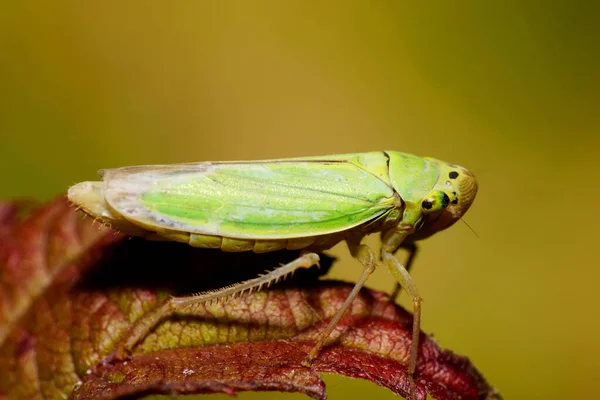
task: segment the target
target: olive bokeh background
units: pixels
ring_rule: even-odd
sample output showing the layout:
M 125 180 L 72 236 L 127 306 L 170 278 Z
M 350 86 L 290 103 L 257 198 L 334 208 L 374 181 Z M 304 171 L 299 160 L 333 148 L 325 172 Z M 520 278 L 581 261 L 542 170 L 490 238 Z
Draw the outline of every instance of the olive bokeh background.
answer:
M 600 365 L 600 327 L 597 296 L 600 273 L 597 254 L 599 185 L 596 170 L 599 155 L 600 95 L 599 7 L 591 2 L 447 1 L 411 2 L 399 0 L 329 1 L 88 1 L 6 1 L 0 8 L 0 198 L 32 197 L 46 201 L 64 192 L 71 183 L 96 178 L 97 169 L 125 165 L 217 160 L 273 158 L 389 149 L 434 156 L 473 169 L 480 183 L 479 195 L 465 219 L 477 236 L 462 222 L 424 242 L 412 274 L 424 298 L 423 327 L 444 346 L 469 357 L 507 399 L 592 398 Z M 390 392 L 366 381 L 327 377 L 329 398 L 397 398 Z M 356 280 L 361 270 L 340 245 L 332 252 L 342 258 L 331 273 L 334 278 Z M 390 292 L 394 282 L 383 268 L 368 281 L 369 286 Z M 295 394 L 243 393 L 238 398 L 301 398 Z

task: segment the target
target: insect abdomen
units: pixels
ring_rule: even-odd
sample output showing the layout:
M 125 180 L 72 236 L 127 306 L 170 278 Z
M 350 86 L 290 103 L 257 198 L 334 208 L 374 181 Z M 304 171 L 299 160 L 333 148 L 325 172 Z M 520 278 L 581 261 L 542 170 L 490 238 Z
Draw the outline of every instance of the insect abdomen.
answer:
M 266 240 L 244 239 L 181 232 L 161 232 L 160 235 L 172 240 L 189 243 L 193 247 L 218 249 L 228 252 L 240 252 L 251 251 L 257 253 L 264 253 L 283 249 L 294 250 L 303 249 L 315 243 L 315 237 L 311 237 L 287 239 L 276 239 Z

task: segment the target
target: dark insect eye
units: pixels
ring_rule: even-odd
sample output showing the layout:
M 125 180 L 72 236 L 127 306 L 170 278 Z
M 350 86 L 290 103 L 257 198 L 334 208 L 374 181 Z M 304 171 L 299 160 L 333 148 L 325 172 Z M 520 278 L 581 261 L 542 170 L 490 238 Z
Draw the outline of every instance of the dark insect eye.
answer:
M 422 207 L 427 210 L 430 210 L 433 206 L 434 205 L 434 201 L 430 199 L 427 199 L 422 202 Z

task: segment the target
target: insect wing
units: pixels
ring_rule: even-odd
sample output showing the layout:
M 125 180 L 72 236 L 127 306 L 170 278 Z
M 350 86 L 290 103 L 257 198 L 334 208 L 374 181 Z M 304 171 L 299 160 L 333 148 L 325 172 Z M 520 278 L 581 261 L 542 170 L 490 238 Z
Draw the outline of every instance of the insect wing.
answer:
M 132 167 L 104 171 L 105 195 L 110 206 L 132 222 L 145 228 L 157 231 L 165 229 L 238 238 L 265 239 L 293 238 L 327 234 L 346 230 L 378 217 L 394 207 L 393 191 L 390 186 L 368 171 L 352 163 L 341 161 L 279 161 L 273 162 L 209 163 Z

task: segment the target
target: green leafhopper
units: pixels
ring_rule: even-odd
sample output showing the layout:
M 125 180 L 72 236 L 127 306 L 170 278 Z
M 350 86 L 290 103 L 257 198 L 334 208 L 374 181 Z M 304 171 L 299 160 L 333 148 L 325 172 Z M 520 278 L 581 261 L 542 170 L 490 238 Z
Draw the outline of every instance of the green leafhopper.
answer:
M 407 269 L 393 254 L 401 247 L 412 244 L 450 226 L 463 216 L 474 200 L 477 190 L 475 176 L 464 168 L 432 158 L 425 158 L 393 151 L 255 161 L 207 162 L 167 165 L 134 166 L 100 171 L 102 182 L 83 182 L 71 187 L 68 193 L 69 199 L 87 214 L 127 234 L 184 242 L 196 247 L 215 248 L 225 251 L 244 251 L 265 252 L 283 249 L 304 249 L 298 259 L 263 276 L 226 288 L 194 296 L 173 298 L 125 345 L 131 347 L 161 319 L 185 305 L 233 295 L 267 285 L 298 268 L 318 264 L 318 253 L 342 241 L 346 241 L 351 254 L 363 265 L 363 273 L 343 305 L 305 360 L 307 366 L 317 357 L 326 340 L 379 261 L 386 265 L 397 281 L 412 298 L 414 315 L 412 344 L 408 370 L 414 398 L 413 376 L 416 366 L 420 325 L 421 299 Z M 365 235 L 381 231 L 382 247 L 379 257 L 361 242 Z

